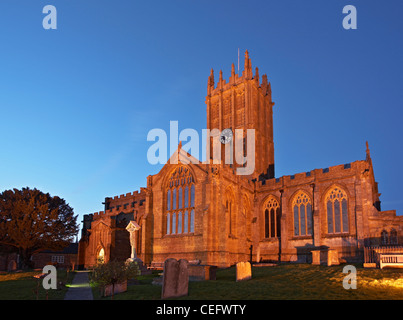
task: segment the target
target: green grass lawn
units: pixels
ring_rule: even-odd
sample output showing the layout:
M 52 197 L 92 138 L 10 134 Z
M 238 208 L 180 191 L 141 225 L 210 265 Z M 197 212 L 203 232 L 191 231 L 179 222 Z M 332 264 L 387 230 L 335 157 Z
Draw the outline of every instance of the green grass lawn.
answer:
M 38 280 L 33 276 L 42 272 L 37 271 L 25 271 L 20 273 L 12 272 L 13 273 L 0 274 L 0 300 L 37 300 L 36 291 L 38 288 Z M 60 289 L 54 290 L 45 290 L 42 285 L 42 280 L 40 280 L 38 294 L 38 300 L 46 300 L 46 291 L 48 291 L 48 300 L 60 300 L 64 299 L 64 296 L 68 289 L 62 285 Z M 64 270 L 58 270 L 57 272 L 58 282 L 70 283 L 74 275 L 72 272 L 68 273 Z
M 252 267 L 252 280 L 240 282 L 235 282 L 235 267 L 217 271 L 217 281 L 189 282 L 189 295 L 178 299 L 179 300 L 262 300 L 279 299 L 284 300 L 304 299 L 351 300 L 356 299 L 379 300 L 385 299 L 390 300 L 403 300 L 403 269 L 367 269 L 357 266 L 357 289 L 344 290 L 343 285 L 343 280 L 345 276 L 342 265 L 330 267 L 320 266 L 314 266 L 307 264 L 284 264 L 279 266 L 269 267 Z M 36 300 L 37 280 L 32 276 L 40 272 L 28 271 L 29 272 L 0 274 L 0 300 Z M 150 275 L 140 276 L 137 284 L 128 286 L 128 291 L 114 296 L 114 300 L 159 300 L 161 296 L 161 286 L 151 285 L 152 280 L 162 271 L 158 271 Z M 48 299 L 52 300 L 63 299 L 67 289 L 63 286 L 61 290 L 49 290 Z M 58 270 L 58 282 L 71 283 L 74 273 L 67 274 L 65 270 Z M 93 286 L 94 299 L 110 299 L 110 297 L 102 298 L 98 287 Z M 40 283 L 38 299 L 42 300 L 46 299 L 46 292 Z
M 278 299 L 285 300 L 303 299 L 317 300 L 321 299 L 332 300 L 349 300 L 356 299 L 379 300 L 386 299 L 390 300 L 403 299 L 403 269 L 367 269 L 357 266 L 357 289 L 347 290 L 343 288 L 343 279 L 348 275 L 343 273 L 343 266 L 326 267 L 322 266 L 314 266 L 307 264 L 286 264 L 272 267 L 252 267 L 252 280 L 240 282 L 235 281 L 235 267 L 217 271 L 217 281 L 189 282 L 189 295 L 177 300 L 198 300 L 202 299 L 211 300 L 257 300 Z M 128 291 L 114 296 L 114 300 L 155 300 L 161 298 L 161 286 L 152 285 L 151 283 L 156 274 L 139 277 L 139 284 L 128 286 Z M 94 287 L 94 299 L 111 299 L 109 298 L 101 298 Z

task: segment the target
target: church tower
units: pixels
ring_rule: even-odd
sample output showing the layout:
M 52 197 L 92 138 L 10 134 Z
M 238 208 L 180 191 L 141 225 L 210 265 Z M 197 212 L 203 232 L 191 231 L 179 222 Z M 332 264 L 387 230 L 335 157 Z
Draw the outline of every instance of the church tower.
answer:
M 207 129 L 211 130 L 218 129 L 220 133 L 225 129 L 230 129 L 235 136 L 235 129 L 241 129 L 244 131 L 243 136 L 246 137 L 246 133 L 248 129 L 255 129 L 255 170 L 250 178 L 257 178 L 262 175 L 268 178 L 274 178 L 274 155 L 273 132 L 273 114 L 272 109 L 274 105 L 272 101 L 271 86 L 267 79 L 267 75 L 263 75 L 260 80 L 258 68 L 255 69 L 255 74 L 253 74 L 251 60 L 247 51 L 245 52 L 244 69 L 241 76 L 235 73 L 235 67 L 233 63 L 228 83 L 224 78 L 220 70 L 218 84 L 215 86 L 214 72 L 212 69 L 208 81 L 206 102 L 207 106 Z M 210 155 L 213 155 L 213 145 L 210 141 Z M 224 163 L 224 145 L 222 145 L 222 163 Z M 234 168 L 240 166 L 234 161 L 230 166 Z M 244 149 L 246 150 L 246 140 L 244 137 Z M 234 152 L 233 149 L 231 152 L 233 157 Z

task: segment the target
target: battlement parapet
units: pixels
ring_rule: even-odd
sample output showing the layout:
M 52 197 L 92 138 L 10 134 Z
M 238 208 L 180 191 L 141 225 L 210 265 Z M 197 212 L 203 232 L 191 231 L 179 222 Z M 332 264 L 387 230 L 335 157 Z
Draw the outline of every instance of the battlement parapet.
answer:
M 135 197 L 139 196 L 144 191 L 139 192 L 138 190 L 124 194 L 122 194 L 119 196 L 110 197 L 109 199 L 112 201 L 120 200 L 124 200 Z M 141 189 L 143 189 L 142 187 Z
M 298 184 L 311 183 L 316 180 L 326 179 L 329 175 L 341 177 L 352 174 L 355 172 L 360 172 L 363 168 L 368 166 L 368 163 L 364 160 L 359 160 L 354 162 L 338 165 L 333 166 L 325 168 L 311 170 L 306 172 L 298 173 L 291 175 L 286 175 L 278 178 L 266 179 L 260 179 L 257 183 L 257 187 L 263 187 L 276 188 L 282 185 L 290 186 Z

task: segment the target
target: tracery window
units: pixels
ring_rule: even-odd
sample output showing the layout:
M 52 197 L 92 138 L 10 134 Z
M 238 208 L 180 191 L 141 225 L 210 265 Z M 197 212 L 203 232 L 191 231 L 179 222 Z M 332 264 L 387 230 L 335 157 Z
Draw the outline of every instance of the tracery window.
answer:
M 397 245 L 398 243 L 398 238 L 397 231 L 395 229 L 391 229 L 390 234 L 390 245 Z
M 387 245 L 389 244 L 388 233 L 386 230 L 383 230 L 381 233 L 381 244 L 383 245 Z
M 280 207 L 279 203 L 276 198 L 271 196 L 266 202 L 263 209 L 264 211 L 264 238 L 276 238 L 281 236 L 281 220 Z
M 312 235 L 312 203 L 310 198 L 305 192 L 299 191 L 294 197 L 292 204 L 294 220 L 294 236 L 301 236 Z
M 168 181 L 166 193 L 166 212 L 165 216 L 166 222 L 166 235 L 175 234 L 185 234 L 194 232 L 195 214 L 195 190 L 194 179 L 188 167 L 180 166 L 172 173 Z
M 334 187 L 333 189 L 329 191 L 325 199 L 326 209 L 327 214 L 328 234 L 346 233 L 349 231 L 348 220 L 348 199 L 347 195 L 345 191 L 338 187 Z

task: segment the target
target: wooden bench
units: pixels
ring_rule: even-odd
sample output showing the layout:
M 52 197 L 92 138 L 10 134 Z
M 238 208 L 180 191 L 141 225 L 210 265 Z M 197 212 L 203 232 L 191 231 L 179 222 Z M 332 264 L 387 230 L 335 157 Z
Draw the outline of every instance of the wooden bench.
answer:
M 150 270 L 163 270 L 164 267 L 164 263 L 162 262 L 163 263 L 157 262 L 152 262 L 150 266 L 147 268 Z
M 381 253 L 379 257 L 379 261 L 380 269 L 381 269 L 387 266 L 396 267 L 403 267 L 403 254 L 401 253 Z

